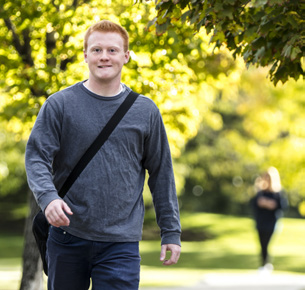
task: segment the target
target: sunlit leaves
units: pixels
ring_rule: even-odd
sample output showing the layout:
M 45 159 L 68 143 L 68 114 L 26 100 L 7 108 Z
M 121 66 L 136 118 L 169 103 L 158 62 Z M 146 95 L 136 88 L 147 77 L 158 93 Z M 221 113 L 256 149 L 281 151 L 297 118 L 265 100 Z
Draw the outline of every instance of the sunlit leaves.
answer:
M 167 129 L 173 157 L 178 158 L 186 143 L 197 134 L 201 120 L 202 126 L 198 150 L 194 151 L 196 145 L 188 144 L 190 149 L 185 163 L 176 164 L 178 190 L 183 189 L 183 176 L 191 173 L 196 181 L 202 180 L 203 195 L 208 188 L 212 194 L 216 191 L 224 194 L 224 201 L 228 201 L 232 184 L 237 189 L 236 199 L 240 201 L 248 198 L 248 192 L 243 196 L 245 185 L 258 168 L 271 163 L 279 168 L 285 178 L 284 185 L 303 194 L 302 186 L 302 169 L 303 151 L 302 143 L 305 133 L 302 125 L 304 112 L 303 90 L 301 85 L 289 90 L 287 85 L 274 92 L 265 79 L 266 71 L 258 77 L 250 69 L 247 76 L 239 57 L 234 61 L 229 53 L 220 44 L 225 43 L 236 55 L 241 54 L 248 63 L 270 64 L 270 58 L 274 59 L 271 74 L 284 81 L 290 76 L 286 72 L 302 75 L 297 62 L 303 49 L 295 30 L 303 25 L 297 11 L 289 10 L 288 17 L 277 17 L 283 7 L 275 7 L 279 2 L 264 1 L 244 2 L 244 7 L 235 6 L 240 2 L 234 0 L 214 1 L 214 7 L 207 1 L 158 1 L 164 12 L 156 20 L 160 28 L 158 35 L 150 32 L 154 27 L 147 28 L 147 24 L 156 12 L 154 2 L 132 5 L 133 1 L 78 1 L 78 7 L 72 6 L 75 1 L 56 1 L 42 0 L 6 2 L 2 0 L 0 16 L 0 86 L 1 92 L 0 99 L 1 129 L 11 141 L 9 146 L 19 146 L 23 149 L 35 117 L 46 97 L 53 93 L 88 77 L 88 69 L 83 60 L 83 34 L 90 25 L 103 18 L 122 24 L 130 34 L 131 61 L 123 68 L 123 82 L 136 91 L 154 100 L 160 109 Z M 15 162 L 18 158 L 3 154 L 0 159 L 3 173 L 6 163 L 11 179 L 13 170 L 8 158 L 12 158 L 12 164 L 17 167 Z M 23 159 L 23 150 L 16 151 L 21 165 Z M 218 181 L 221 175 L 226 178 L 222 186 Z M 289 171 L 296 172 L 295 179 Z M 167 17 L 172 17 L 169 25 Z M 202 191 L 195 190 L 197 196 Z M 209 45 L 210 39 L 215 45 Z M 194 188 L 185 188 L 191 192 Z M 194 34 L 194 29 L 201 30 Z M 282 153 L 285 157 L 277 158 Z M 181 23 L 180 18 L 188 24 Z
M 202 84 L 207 78 L 211 84 L 222 71 L 226 74 L 235 67 L 231 59 L 222 53 L 211 54 L 207 44 L 209 39 L 203 33 L 192 38 L 193 30 L 189 28 L 183 29 L 179 35 L 172 31 L 157 37 L 145 29 L 150 15 L 155 14 L 153 5 L 141 6 L 129 1 L 78 1 L 66 0 L 62 1 L 38 0 L 25 1 L 21 0 L 10 2 L 1 0 L 0 21 L 0 38 L 1 42 L 0 55 L 0 100 L 1 128 L 24 150 L 24 143 L 28 136 L 37 114 L 46 98 L 53 93 L 88 77 L 88 69 L 83 59 L 83 37 L 86 30 L 90 25 L 103 18 L 122 24 L 130 34 L 130 47 L 132 59 L 123 69 L 123 82 L 136 91 L 154 100 L 162 113 L 174 157 L 178 157 L 187 140 L 196 135 L 200 121 L 203 115 L 218 127 L 222 125 L 208 113 L 213 99 L 211 85 Z M 177 20 L 180 16 L 180 10 L 176 8 L 173 12 Z M 20 164 L 23 164 L 23 152 L 18 151 Z M 7 178 L 13 179 L 13 172 L 9 170 L 10 174 Z M 9 166 L 10 160 L 3 159 Z M 3 147 L 4 152 L 8 149 Z
M 199 31 L 203 27 L 207 33 L 212 33 L 211 40 L 217 47 L 224 45 L 232 51 L 234 56 L 239 55 L 243 56 L 244 60 L 247 65 L 254 64 L 260 66 L 273 66 L 269 71 L 269 78 L 276 84 L 280 81 L 284 84 L 290 77 L 296 80 L 305 74 L 301 66 L 301 59 L 305 52 L 305 44 L 304 37 L 305 25 L 304 16 L 305 10 L 304 3 L 295 0 L 291 1 L 278 0 L 280 1 L 234 0 L 190 1 L 178 0 L 176 1 L 158 0 L 156 4 L 157 15 L 154 21 L 150 22 L 156 27 L 157 34 L 161 34 L 168 30 L 170 26 L 175 25 L 182 22 L 185 25 L 192 25 L 194 31 Z
M 222 91 L 220 95 L 216 95 L 210 110 L 222 120 L 222 126 L 218 127 L 209 121 L 204 120 L 197 136 L 187 144 L 186 150 L 180 160 L 187 168 L 186 173 L 186 190 L 181 199 L 185 209 L 192 209 L 209 210 L 222 212 L 241 213 L 247 209 L 249 200 L 254 193 L 253 182 L 256 176 L 271 165 L 275 166 L 280 172 L 284 189 L 289 197 L 291 207 L 296 208 L 299 202 L 303 200 L 305 193 L 304 189 L 305 171 L 303 170 L 305 161 L 305 132 L 304 127 L 305 103 L 303 99 L 304 91 L 303 81 L 294 82 L 290 81 L 285 84 L 275 87 L 265 78 L 267 70 L 250 69 L 242 71 L 238 78 L 231 77 L 222 79 L 218 86 Z M 195 195 L 194 191 L 199 185 L 202 189 L 201 195 Z

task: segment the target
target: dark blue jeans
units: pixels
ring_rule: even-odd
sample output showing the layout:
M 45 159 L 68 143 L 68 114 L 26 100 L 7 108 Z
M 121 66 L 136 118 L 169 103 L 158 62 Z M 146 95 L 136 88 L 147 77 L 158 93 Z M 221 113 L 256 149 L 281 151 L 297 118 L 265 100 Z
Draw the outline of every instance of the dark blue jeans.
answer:
M 48 275 L 48 290 L 85 290 L 89 289 L 91 279 L 92 283 L 92 290 L 110 290 L 114 289 L 127 290 L 137 290 L 139 286 L 140 265 L 139 242 L 124 242 L 120 243 L 88 241 L 71 235 L 59 228 L 51 227 L 47 245 Z

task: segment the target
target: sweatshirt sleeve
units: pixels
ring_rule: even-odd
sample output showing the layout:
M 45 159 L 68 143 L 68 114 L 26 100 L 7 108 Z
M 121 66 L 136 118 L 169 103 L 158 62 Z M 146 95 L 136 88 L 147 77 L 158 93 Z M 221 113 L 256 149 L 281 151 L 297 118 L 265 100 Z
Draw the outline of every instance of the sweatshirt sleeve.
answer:
M 170 150 L 165 129 L 160 112 L 158 110 L 151 121 L 150 133 L 146 138 L 145 142 L 144 167 L 148 170 L 149 176 L 148 183 L 153 199 L 156 215 L 157 223 L 161 230 L 161 244 L 176 244 L 181 245 L 180 237 L 181 235 L 181 230 L 178 203 L 175 184 L 172 162 Z
M 59 198 L 56 188 L 53 181 L 52 166 L 54 158 L 60 147 L 60 134 L 61 128 L 60 121 L 61 117 L 58 109 L 54 102 L 52 105 L 48 99 L 41 108 L 27 143 L 25 155 L 25 164 L 28 182 L 30 188 L 33 193 L 38 204 L 43 211 L 52 200 Z

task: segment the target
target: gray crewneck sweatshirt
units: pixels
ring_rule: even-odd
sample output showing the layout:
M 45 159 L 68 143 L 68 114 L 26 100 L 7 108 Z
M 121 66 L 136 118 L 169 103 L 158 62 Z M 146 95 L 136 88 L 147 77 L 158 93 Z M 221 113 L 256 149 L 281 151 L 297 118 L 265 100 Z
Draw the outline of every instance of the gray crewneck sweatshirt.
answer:
M 144 214 L 144 207 L 142 195 L 146 169 L 149 174 L 148 184 L 151 191 L 156 213 L 157 222 L 161 230 L 161 244 L 167 244 L 171 243 L 180 245 L 180 237 L 181 231 L 178 206 L 170 151 L 164 125 L 159 110 L 152 100 L 140 95 L 100 150 L 94 157 L 78 178 L 64 198 L 74 214 L 69 216 L 70 222 L 69 227 L 63 227 L 68 233 L 88 240 L 110 242 L 129 242 L 141 240 Z M 78 161 L 131 90 L 123 84 L 124 90 L 115 97 L 103 97 L 95 94 L 84 87 L 82 81 L 49 97 L 41 108 L 26 147 L 26 169 L 29 185 L 39 205 L 43 211 L 50 202 L 59 198 L 58 191 Z

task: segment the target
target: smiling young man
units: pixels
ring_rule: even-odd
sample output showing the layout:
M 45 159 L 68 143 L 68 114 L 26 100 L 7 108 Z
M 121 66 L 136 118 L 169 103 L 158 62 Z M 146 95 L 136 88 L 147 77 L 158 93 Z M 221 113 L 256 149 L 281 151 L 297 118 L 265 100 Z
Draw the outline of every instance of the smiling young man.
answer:
M 160 259 L 165 266 L 177 263 L 180 255 L 180 238 L 181 232 L 177 199 L 170 151 L 165 130 L 160 112 L 152 100 L 140 95 L 106 142 L 80 175 L 63 199 L 59 198 L 58 191 L 77 162 L 132 89 L 121 82 L 122 67 L 129 61 L 128 35 L 125 29 L 112 22 L 104 20 L 92 26 L 86 32 L 84 42 L 84 57 L 89 69 L 89 78 L 50 96 L 41 109 L 29 138 L 26 150 L 26 168 L 29 186 L 51 225 L 47 247 L 48 273 L 48 290 L 83 290 L 89 288 L 91 278 L 93 290 L 106 289 L 138 289 L 140 266 L 139 243 L 141 239 L 144 214 L 144 207 L 142 195 L 146 169 L 149 174 L 148 184 L 152 193 L 156 214 L 157 222 L 161 230 L 161 252 Z M 172 252 L 166 261 L 166 251 Z
M 123 65 L 127 63 L 129 59 L 129 51 L 124 42 L 122 35 L 116 32 L 102 32 L 97 30 L 86 36 L 85 48 L 84 52 L 85 60 L 88 64 L 89 72 L 89 77 L 88 81 L 84 83 L 87 88 L 100 95 L 102 93 L 103 96 L 112 96 L 120 91 L 121 82 L 121 73 Z

